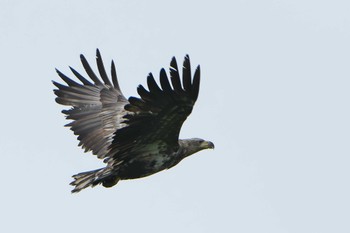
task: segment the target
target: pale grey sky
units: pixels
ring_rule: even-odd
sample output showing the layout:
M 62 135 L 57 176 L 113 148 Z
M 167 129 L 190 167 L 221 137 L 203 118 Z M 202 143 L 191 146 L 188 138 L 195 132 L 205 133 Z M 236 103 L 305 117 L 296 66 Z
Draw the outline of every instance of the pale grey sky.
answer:
M 16 1 L 0 0 L 1 123 L 0 145 L 1 165 L 0 232 L 178 232 L 300 233 L 350 232 L 349 168 L 350 114 L 350 1 L 295 0 L 177 1 L 81 1 L 38 1 Z M 58 80 L 54 67 L 71 76 L 68 65 L 82 71 L 78 54 L 83 53 L 94 66 L 95 48 L 100 48 L 106 65 L 115 60 L 120 83 L 125 96 L 136 95 L 137 84 L 145 84 L 148 72 L 153 72 L 157 77 L 161 67 L 167 68 L 173 55 L 179 60 L 188 52 L 193 66 L 200 64 L 202 69 L 202 80 L 199 98 L 192 114 L 186 122 L 181 133 L 181 138 L 200 137 L 213 141 L 217 149 L 200 152 L 185 160 L 173 169 L 142 179 L 122 182 L 110 189 L 99 187 L 87 189 L 76 195 L 70 193 L 71 174 L 104 166 L 101 161 L 77 147 L 78 142 L 72 132 L 62 126 L 67 123 L 61 113 L 62 107 L 55 103 L 51 80 Z

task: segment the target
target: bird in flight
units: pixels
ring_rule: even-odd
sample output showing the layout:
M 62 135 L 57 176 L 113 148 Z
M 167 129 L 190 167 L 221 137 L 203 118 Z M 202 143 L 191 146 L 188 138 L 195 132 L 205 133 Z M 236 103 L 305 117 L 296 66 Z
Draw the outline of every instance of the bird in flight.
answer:
M 70 67 L 72 72 L 80 82 L 75 81 L 56 69 L 57 73 L 65 83 L 52 82 L 58 88 L 54 90 L 56 103 L 72 107 L 62 112 L 70 122 L 67 126 L 78 136 L 79 144 L 86 152 L 90 151 L 99 158 L 104 160 L 106 167 L 73 175 L 74 181 L 70 183 L 74 188 L 71 193 L 78 192 L 85 188 L 101 184 L 105 187 L 111 187 L 115 185 L 121 180 L 134 179 L 148 176 L 177 165 L 183 159 L 203 149 L 215 148 L 213 143 L 199 138 L 179 139 L 179 134 L 183 123 L 190 114 L 198 97 L 200 82 L 200 66 L 197 67 L 192 78 L 190 60 L 188 55 L 185 56 L 182 69 L 182 83 L 176 59 L 172 57 L 168 79 L 165 69 L 160 70 L 159 87 L 151 72 L 147 78 L 148 91 L 142 84 L 137 87 L 138 97 L 132 97 L 126 98 L 121 91 L 118 81 L 114 62 L 111 63 L 111 80 L 107 74 L 98 48 L 96 54 L 96 59 L 99 77 L 92 69 L 84 56 L 80 56 L 82 64 L 90 80 L 84 77 L 74 69 Z

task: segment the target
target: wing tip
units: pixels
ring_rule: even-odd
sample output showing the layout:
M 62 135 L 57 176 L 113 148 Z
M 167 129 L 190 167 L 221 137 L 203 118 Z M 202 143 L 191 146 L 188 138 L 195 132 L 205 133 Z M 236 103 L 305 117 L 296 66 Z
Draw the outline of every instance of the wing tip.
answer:
M 101 54 L 98 48 L 96 50 L 96 58 L 97 60 L 101 60 L 102 58 Z
M 82 54 L 79 55 L 79 56 L 81 60 L 82 61 L 86 61 L 86 59 L 84 55 Z
M 186 64 L 190 65 L 190 58 L 188 54 L 186 54 L 184 58 L 184 66 Z
M 178 68 L 176 58 L 177 57 L 173 56 L 170 63 L 170 68 L 169 66 L 170 70 L 174 71 L 178 71 Z
M 58 68 L 55 68 L 55 71 L 61 78 L 63 74 Z
M 196 71 L 200 72 L 200 68 L 201 70 L 200 65 L 197 65 L 195 72 L 198 72 Z

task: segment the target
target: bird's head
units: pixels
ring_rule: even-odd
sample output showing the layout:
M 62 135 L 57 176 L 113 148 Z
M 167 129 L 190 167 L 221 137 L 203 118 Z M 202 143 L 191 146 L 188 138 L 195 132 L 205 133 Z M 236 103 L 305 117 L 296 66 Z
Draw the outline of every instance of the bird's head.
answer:
M 184 157 L 186 157 L 195 153 L 202 150 L 207 149 L 214 149 L 214 145 L 213 142 L 204 140 L 199 138 L 193 138 L 189 139 L 179 140 L 180 148 L 182 148 L 184 152 Z

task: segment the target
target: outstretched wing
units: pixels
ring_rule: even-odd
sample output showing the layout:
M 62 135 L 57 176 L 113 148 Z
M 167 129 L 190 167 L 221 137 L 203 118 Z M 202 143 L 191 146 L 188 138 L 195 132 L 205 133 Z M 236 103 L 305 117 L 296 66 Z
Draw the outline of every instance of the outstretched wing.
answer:
M 192 111 L 193 106 L 197 99 L 199 91 L 200 81 L 200 67 L 198 66 L 192 80 L 191 73 L 190 58 L 186 54 L 183 65 L 183 70 L 182 85 L 180 80 L 180 76 L 176 60 L 177 59 L 173 58 L 170 65 L 170 75 L 171 85 L 164 69 L 160 70 L 160 87 L 158 86 L 151 72 L 147 78 L 148 91 L 141 85 L 136 89 L 141 98 L 129 97 L 129 103 L 124 107 L 129 113 L 124 116 L 124 122 L 126 126 L 118 130 L 115 134 L 110 153 L 110 158 L 114 157 L 115 161 L 120 161 L 133 151 L 137 150 L 138 145 L 167 145 L 168 148 L 177 148 L 178 144 L 178 139 L 180 130 L 183 123 Z
M 71 67 L 70 68 L 74 75 L 79 79 L 81 83 L 77 83 L 56 69 L 58 74 L 67 85 L 63 85 L 54 81 L 53 84 L 57 87 L 54 91 L 57 97 L 56 102 L 63 105 L 73 106 L 71 109 L 62 111 L 66 116 L 67 119 L 74 120 L 66 126 L 71 128 L 75 135 L 78 135 L 79 144 L 86 152 L 91 151 L 100 158 L 105 158 L 112 142 L 114 132 L 119 128 L 123 127 L 123 115 L 125 115 L 124 105 L 128 103 L 121 91 L 118 82 L 114 63 L 112 60 L 111 69 L 112 83 L 109 79 L 105 70 L 99 50 L 97 48 L 96 55 L 97 66 L 102 81 L 97 77 L 82 54 L 80 57 L 84 68 L 93 83 L 88 80 Z

